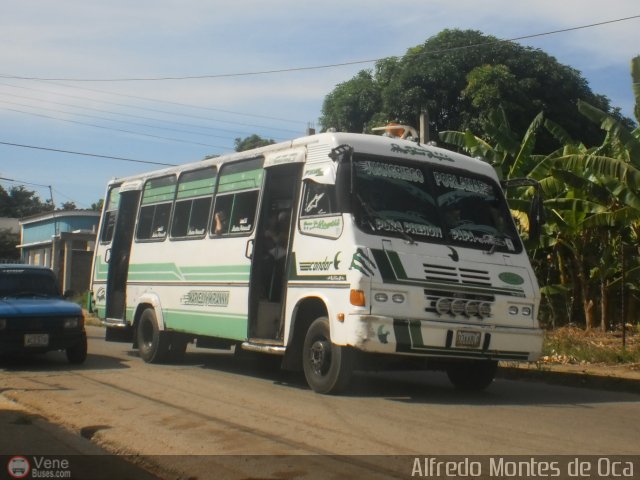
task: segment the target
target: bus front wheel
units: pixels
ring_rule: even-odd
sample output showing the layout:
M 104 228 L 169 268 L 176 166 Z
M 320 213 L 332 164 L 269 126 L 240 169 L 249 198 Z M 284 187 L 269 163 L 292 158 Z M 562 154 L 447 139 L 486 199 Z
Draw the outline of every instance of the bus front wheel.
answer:
M 346 388 L 350 380 L 353 369 L 354 352 L 349 348 L 336 345 L 331 342 L 329 322 L 326 317 L 321 317 L 312 322 L 305 336 L 303 347 L 303 370 L 308 384 L 315 392 L 323 394 L 331 394 L 338 393 Z
M 481 391 L 488 387 L 493 381 L 495 377 L 498 365 L 496 361 L 482 360 L 476 360 L 474 361 L 464 361 L 452 363 L 447 367 L 446 371 L 449 379 L 456 389 L 466 391 Z
M 137 328 L 137 340 L 140 356 L 146 363 L 158 363 L 164 361 L 169 351 L 169 339 L 165 332 L 159 330 L 155 312 L 152 308 L 146 308 L 143 312 L 139 320 Z

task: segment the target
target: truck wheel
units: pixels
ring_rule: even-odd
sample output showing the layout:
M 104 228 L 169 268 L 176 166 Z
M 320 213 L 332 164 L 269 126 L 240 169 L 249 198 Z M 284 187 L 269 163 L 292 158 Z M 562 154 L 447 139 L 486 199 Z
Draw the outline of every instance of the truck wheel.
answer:
M 155 312 L 152 308 L 146 308 L 143 312 L 139 320 L 137 328 L 137 340 L 140 356 L 146 363 L 159 363 L 165 360 L 169 351 L 169 339 L 165 332 L 160 331 L 158 325 Z
M 447 367 L 446 371 L 449 379 L 456 389 L 467 391 L 481 391 L 488 387 L 494 380 L 497 369 L 497 361 L 492 361 L 483 360 L 479 361 L 468 361 L 452 363 Z
M 346 388 L 350 380 L 353 369 L 354 352 L 349 348 L 335 345 L 331 342 L 329 322 L 326 317 L 320 317 L 311 324 L 306 334 L 303 346 L 303 369 L 308 384 L 315 392 L 323 394 L 331 394 L 338 393 Z
M 80 364 L 84 363 L 87 357 L 87 339 L 86 334 L 83 333 L 81 341 L 77 344 L 73 346 L 66 349 L 66 355 L 69 363 L 74 364 Z

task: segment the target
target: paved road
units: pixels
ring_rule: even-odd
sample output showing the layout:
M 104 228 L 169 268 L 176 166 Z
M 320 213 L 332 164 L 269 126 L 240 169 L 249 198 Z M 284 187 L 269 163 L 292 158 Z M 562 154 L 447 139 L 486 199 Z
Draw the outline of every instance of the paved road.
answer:
M 383 457 L 324 457 L 334 455 L 536 455 L 596 455 L 640 453 L 640 395 L 499 379 L 484 393 L 466 395 L 453 390 L 443 373 L 431 372 L 371 373 L 357 376 L 351 393 L 338 397 L 317 395 L 307 388 L 302 376 L 279 371 L 268 361 L 239 360 L 230 355 L 190 349 L 182 365 L 146 365 L 127 344 L 103 342 L 103 329 L 89 326 L 89 358 L 83 367 L 69 366 L 61 353 L 0 363 L 0 390 L 4 397 L 55 423 L 61 424 L 97 444 L 117 453 L 149 456 L 159 467 L 196 478 L 207 478 L 214 468 L 218 478 L 243 478 L 258 469 L 263 477 L 288 471 L 282 478 L 309 477 L 315 467 L 323 471 L 322 479 L 329 472 L 372 471 L 386 478 L 398 469 L 411 470 L 400 463 L 391 464 Z M 272 460 L 266 472 L 264 463 L 246 455 L 305 455 L 306 463 L 302 468 L 288 457 Z

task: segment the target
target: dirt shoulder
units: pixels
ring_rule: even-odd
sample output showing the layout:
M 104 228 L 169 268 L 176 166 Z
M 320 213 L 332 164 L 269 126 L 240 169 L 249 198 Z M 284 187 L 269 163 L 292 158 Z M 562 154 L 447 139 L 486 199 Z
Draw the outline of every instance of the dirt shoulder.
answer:
M 568 386 L 602 389 L 613 391 L 621 391 L 633 393 L 640 393 L 640 364 L 569 364 L 542 362 L 529 364 L 509 362 L 501 362 L 498 374 L 499 378 L 532 380 Z

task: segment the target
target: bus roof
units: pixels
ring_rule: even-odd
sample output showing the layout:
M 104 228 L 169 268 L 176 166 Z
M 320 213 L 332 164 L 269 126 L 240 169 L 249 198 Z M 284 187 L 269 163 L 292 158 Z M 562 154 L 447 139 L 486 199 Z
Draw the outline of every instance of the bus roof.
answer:
M 459 168 L 490 176 L 495 178 L 495 171 L 489 164 L 482 160 L 464 155 L 430 144 L 423 145 L 410 140 L 378 135 L 336 132 L 326 132 L 240 152 L 235 152 L 215 157 L 187 163 L 134 175 L 112 179 L 108 184 L 129 184 L 131 189 L 138 189 L 146 179 L 212 166 L 218 166 L 224 163 L 261 156 L 265 156 L 301 147 L 318 149 L 323 152 L 320 159 L 316 157 L 314 163 L 324 161 L 331 161 L 327 155 L 331 149 L 344 144 L 350 145 L 357 152 L 394 157 L 426 162 L 446 166 L 455 166 Z M 292 157 L 290 161 L 301 161 Z

